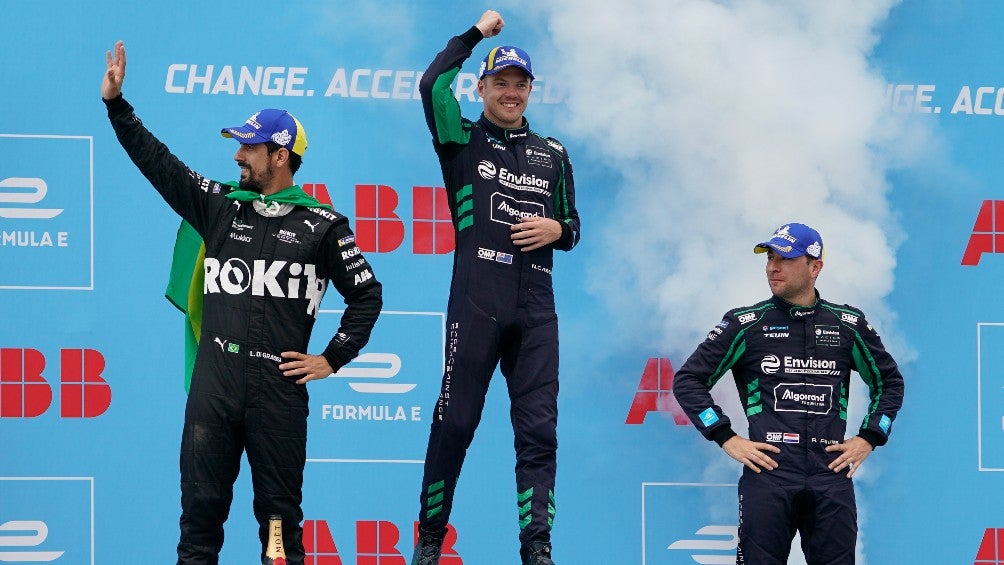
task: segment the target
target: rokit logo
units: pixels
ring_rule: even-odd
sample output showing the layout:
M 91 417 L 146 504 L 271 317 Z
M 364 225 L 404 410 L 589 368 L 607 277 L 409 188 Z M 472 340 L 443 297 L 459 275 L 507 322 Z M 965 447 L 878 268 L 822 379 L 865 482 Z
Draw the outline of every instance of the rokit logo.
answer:
M 46 366 L 46 360 L 42 353 L 34 349 L 2 348 L 0 352 L 0 418 L 32 418 L 40 416 L 48 411 L 53 401 L 53 388 L 42 374 Z M 102 375 L 106 365 L 103 355 L 99 351 L 88 349 L 61 349 L 60 354 L 59 374 L 60 418 L 93 418 L 103 415 L 110 406 L 112 398 L 111 388 Z
M 51 562 L 61 557 L 66 552 L 62 551 L 49 551 L 37 549 L 44 544 L 48 536 L 48 526 L 44 521 L 36 520 L 19 520 L 17 521 L 10 521 L 0 524 L 0 562 Z
M 304 563 L 318 565 L 348 565 L 352 564 L 365 565 L 406 565 L 405 552 L 412 553 L 401 547 L 401 530 L 394 522 L 379 520 L 361 520 L 355 522 L 355 533 L 356 551 L 355 560 L 349 555 L 339 551 L 336 540 L 328 521 L 317 519 L 305 519 L 303 525 L 303 541 L 306 559 Z M 439 561 L 440 565 L 463 565 L 464 561 L 455 548 L 458 536 L 457 531 L 451 524 L 447 524 L 447 529 L 442 548 L 442 554 Z M 418 544 L 418 522 L 412 525 L 413 534 L 412 547 Z
M 239 295 L 250 291 L 252 296 L 270 296 L 280 298 L 298 299 L 303 298 L 308 300 L 307 313 L 315 316 L 326 289 L 326 280 L 317 277 L 315 265 L 281 261 L 254 260 L 251 267 L 240 258 L 231 258 L 222 263 L 217 258 L 206 257 L 204 263 L 205 274 L 204 285 L 204 293 L 209 294 L 225 293 L 233 295 Z
M 690 422 L 686 414 L 680 406 L 672 392 L 672 386 L 675 372 L 669 358 L 649 358 L 643 370 L 637 390 L 626 418 L 625 424 L 634 425 L 643 424 L 648 413 L 653 412 L 664 412 L 670 414 L 675 424 L 679 426 L 688 426 Z

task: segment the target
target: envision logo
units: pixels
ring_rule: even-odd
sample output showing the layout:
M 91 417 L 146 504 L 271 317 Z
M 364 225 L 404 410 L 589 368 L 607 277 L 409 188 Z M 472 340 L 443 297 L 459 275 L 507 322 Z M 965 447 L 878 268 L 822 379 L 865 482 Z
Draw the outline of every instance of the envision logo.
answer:
M 30 520 L 26 521 L 9 521 L 0 525 L 0 562 L 48 562 L 56 560 L 63 555 L 65 551 L 43 551 L 31 550 L 25 551 L 26 548 L 34 548 L 40 546 L 46 539 L 48 535 L 48 526 L 44 521 Z M 22 533 L 30 532 L 29 535 L 11 535 L 7 532 Z M 7 551 L 2 548 L 22 548 L 18 550 Z

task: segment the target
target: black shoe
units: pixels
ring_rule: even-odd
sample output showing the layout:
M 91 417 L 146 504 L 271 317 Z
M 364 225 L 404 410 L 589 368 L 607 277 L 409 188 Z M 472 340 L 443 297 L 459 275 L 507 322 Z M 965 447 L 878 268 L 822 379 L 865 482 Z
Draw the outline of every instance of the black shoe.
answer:
M 520 548 L 520 555 L 522 559 L 522 565 L 555 565 L 551 558 L 551 544 L 544 542 L 533 542 L 527 547 Z
M 444 536 L 439 536 L 431 534 L 424 534 L 420 532 L 420 536 L 418 544 L 415 548 L 412 560 L 410 565 L 438 565 L 441 554 L 441 550 L 444 539 Z

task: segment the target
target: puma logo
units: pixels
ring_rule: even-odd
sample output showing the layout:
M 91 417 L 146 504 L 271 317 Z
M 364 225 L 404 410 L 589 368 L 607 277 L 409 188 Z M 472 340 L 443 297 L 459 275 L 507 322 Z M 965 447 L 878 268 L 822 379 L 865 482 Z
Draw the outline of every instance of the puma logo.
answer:
M 303 220 L 304 223 L 309 227 L 310 227 L 312 233 L 313 233 L 315 229 L 319 224 L 320 222 L 315 223 L 313 224 L 311 223 L 307 220 Z
M 220 337 L 213 338 L 215 343 L 219 344 L 221 351 L 225 351 L 226 341 L 221 339 Z

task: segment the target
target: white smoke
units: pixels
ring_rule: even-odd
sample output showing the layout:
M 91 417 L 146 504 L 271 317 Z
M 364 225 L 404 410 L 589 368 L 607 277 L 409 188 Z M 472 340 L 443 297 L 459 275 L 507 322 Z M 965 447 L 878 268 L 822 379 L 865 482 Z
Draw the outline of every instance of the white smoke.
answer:
M 917 157 L 911 153 L 925 132 L 909 131 L 884 104 L 885 80 L 868 59 L 878 39 L 877 30 L 896 2 L 892 0 L 817 2 L 762 0 L 634 0 L 628 3 L 593 0 L 553 0 L 542 6 L 526 6 L 548 22 L 552 52 L 537 55 L 534 66 L 564 87 L 567 113 L 558 133 L 588 149 L 573 155 L 573 163 L 598 158 L 622 177 L 616 186 L 591 186 L 577 177 L 577 192 L 602 191 L 611 195 L 609 209 L 591 213 L 593 223 L 583 227 L 605 255 L 589 278 L 592 290 L 602 301 L 624 349 L 665 351 L 678 367 L 727 309 L 768 298 L 764 256 L 751 253 L 755 243 L 767 239 L 778 226 L 796 220 L 820 230 L 826 248 L 825 267 L 816 285 L 824 298 L 861 307 L 901 365 L 913 356 L 896 327 L 896 317 L 884 300 L 893 289 L 896 251 L 904 236 L 888 203 L 887 173 Z M 714 391 L 739 428 L 745 426 L 732 384 L 724 381 Z M 862 386 L 852 392 L 849 429 L 854 430 L 863 415 Z M 736 464 L 728 459 L 708 480 L 736 479 Z

